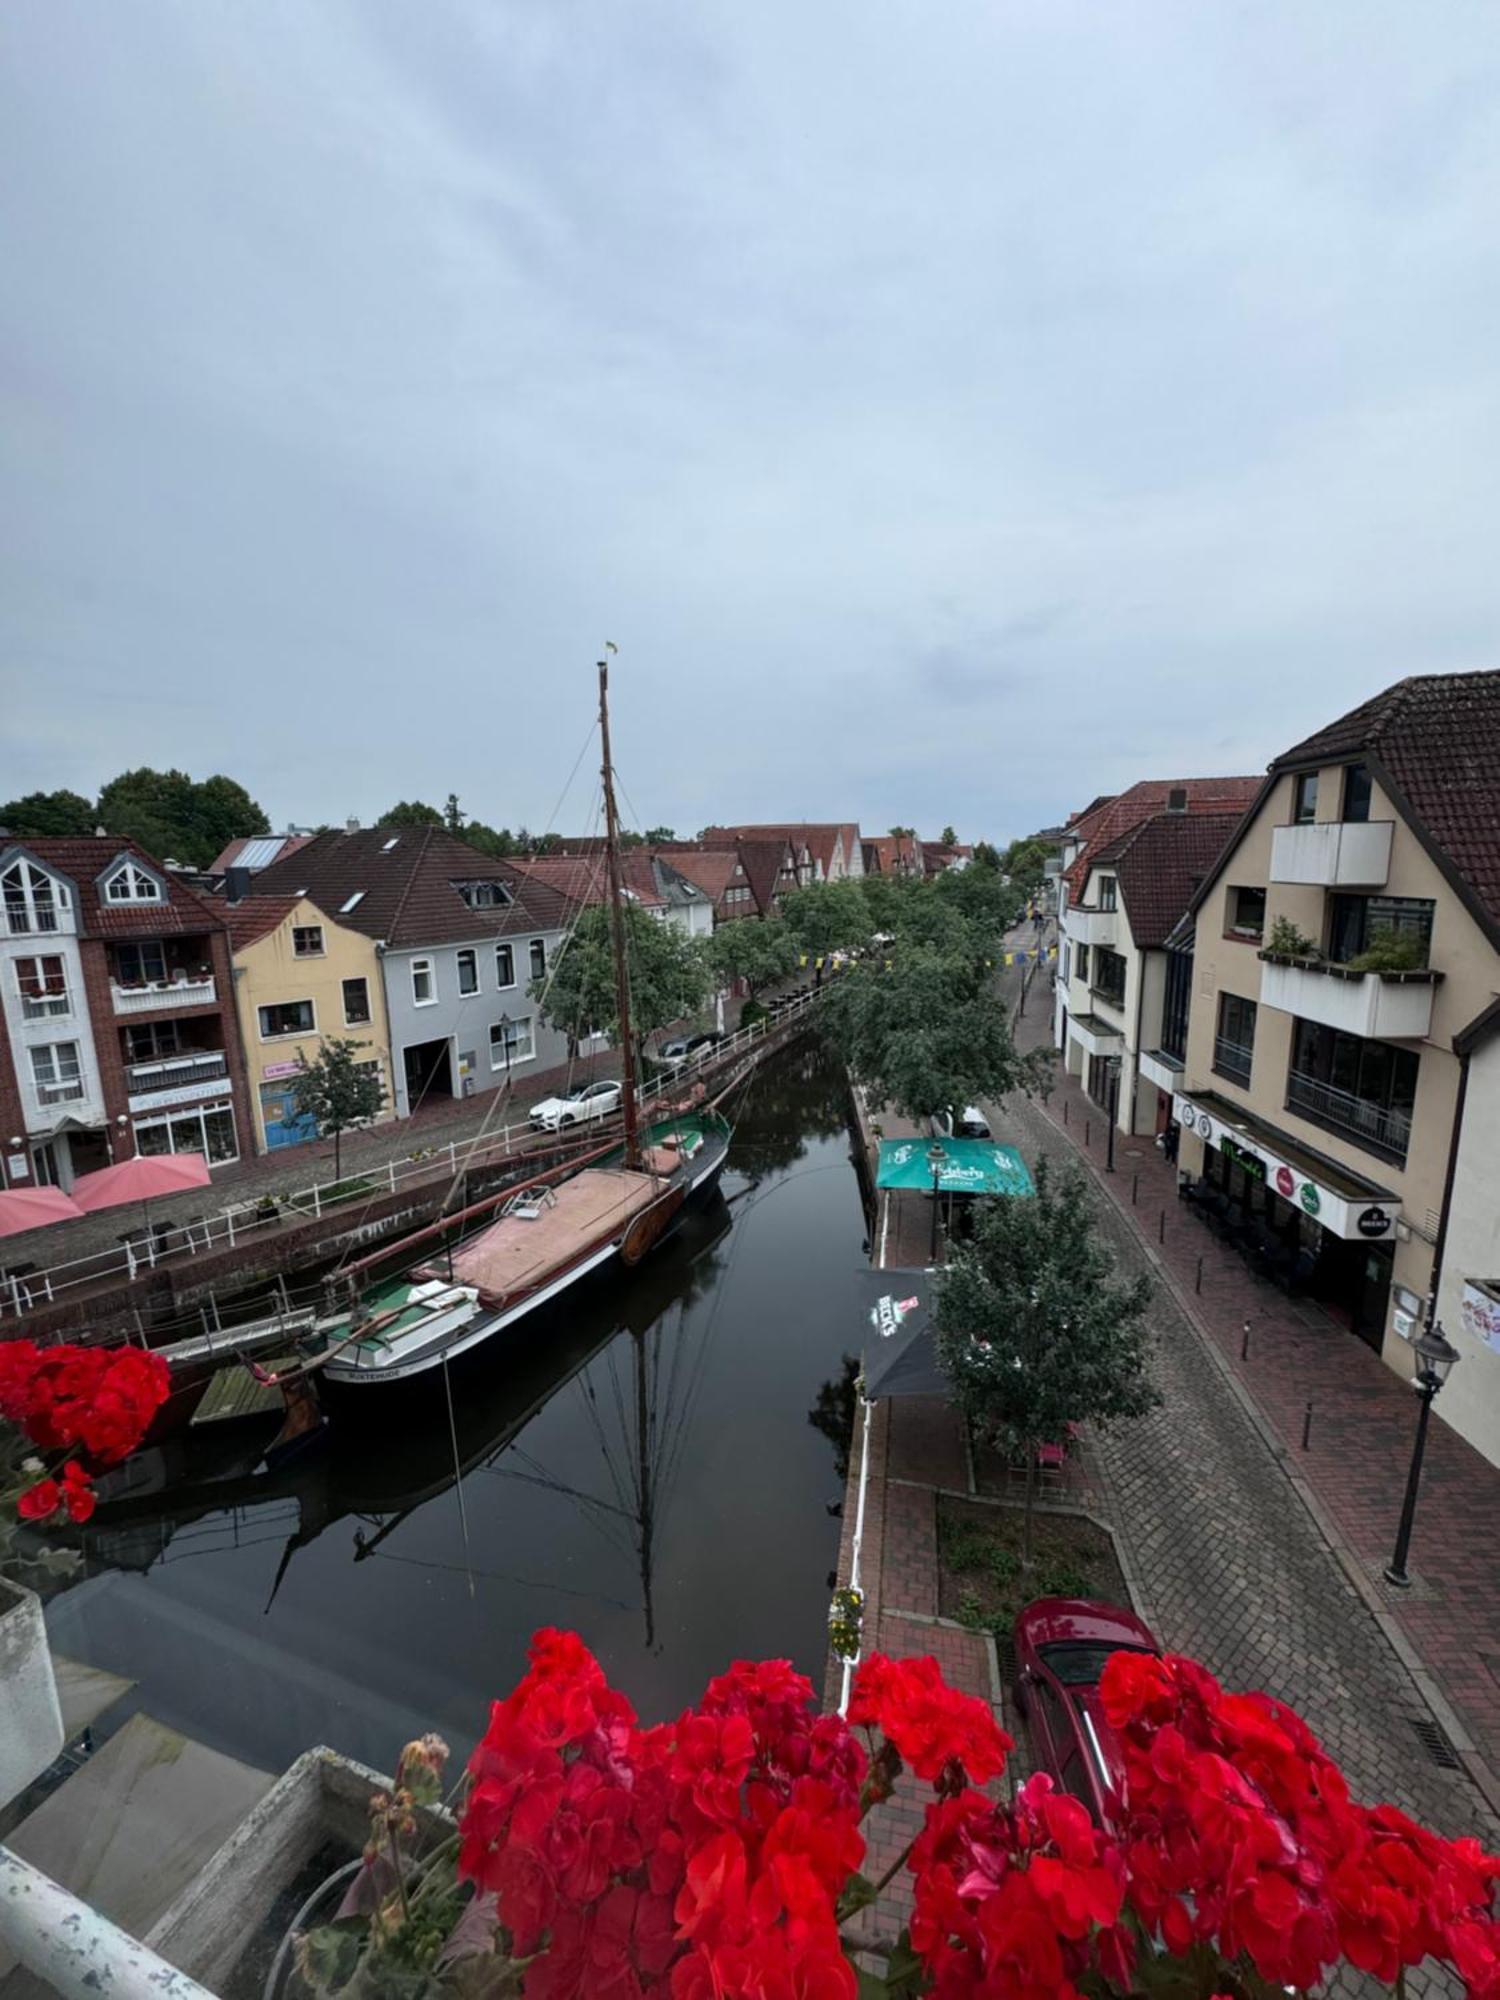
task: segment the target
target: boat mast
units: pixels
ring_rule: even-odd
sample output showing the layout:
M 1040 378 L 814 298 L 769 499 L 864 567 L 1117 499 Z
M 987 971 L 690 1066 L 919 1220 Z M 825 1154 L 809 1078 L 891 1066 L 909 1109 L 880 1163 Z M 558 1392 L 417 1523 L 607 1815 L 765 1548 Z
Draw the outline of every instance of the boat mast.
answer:
M 608 688 L 608 660 L 598 662 L 603 795 L 606 821 L 606 843 L 612 938 L 622 1073 L 622 1098 L 626 1167 L 639 1167 L 640 1159 L 635 1051 L 630 1018 L 630 995 L 617 812 L 612 769 L 607 692 Z

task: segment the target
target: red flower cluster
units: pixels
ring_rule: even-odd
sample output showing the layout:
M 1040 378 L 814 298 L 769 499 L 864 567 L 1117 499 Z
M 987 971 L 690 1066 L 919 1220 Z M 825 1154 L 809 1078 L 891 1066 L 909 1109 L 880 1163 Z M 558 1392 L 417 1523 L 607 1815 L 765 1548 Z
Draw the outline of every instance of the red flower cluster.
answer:
M 1450 1841 L 1431 1834 L 1391 1806 L 1366 1808 L 1351 1801 L 1344 1778 L 1298 1715 L 1264 1694 L 1226 1695 L 1208 1672 L 1189 1659 L 1122 1653 L 1108 1661 L 1100 1687 L 1105 1715 L 1124 1745 L 1127 1811 L 1122 1840 L 1129 1900 L 1144 1924 L 1178 1954 L 1198 1940 L 1213 1940 L 1226 1958 L 1244 1950 L 1266 1980 L 1306 1989 L 1342 1957 L 1387 1981 L 1429 1955 L 1454 1963 L 1474 1996 L 1500 2000 L 1500 1931 L 1489 1911 L 1500 1864 L 1470 1839 Z
M 546 1630 L 532 1644 L 530 1670 L 512 1696 L 494 1706 L 488 1732 L 471 1759 L 472 1786 L 461 1824 L 460 1874 L 494 1894 L 514 1952 L 523 1958 L 546 1949 L 525 1977 L 528 2000 L 670 1992 L 674 2000 L 717 2000 L 731 1994 L 778 2000 L 854 1995 L 855 1979 L 840 1942 L 834 1906 L 865 1849 L 855 1821 L 865 1756 L 841 1720 L 811 1713 L 812 1685 L 783 1662 L 741 1663 L 711 1684 L 702 1703 L 673 1723 L 643 1730 L 576 1636 Z
M 170 1390 L 169 1367 L 159 1354 L 131 1347 L 84 1347 L 68 1344 L 41 1349 L 32 1340 L 0 1342 L 0 1416 L 15 1424 L 41 1449 L 79 1449 L 105 1465 L 125 1458 L 139 1443 Z
M 998 1727 L 988 1706 L 945 1685 L 937 1661 L 930 1656 L 898 1661 L 873 1653 L 861 1663 L 854 1680 L 848 1714 L 850 1722 L 879 1728 L 919 1778 L 949 1792 L 961 1789 L 966 1781 L 981 1786 L 1003 1770 L 1014 1740 Z
M 1010 1810 L 969 1789 L 929 1810 L 926 1827 L 912 1851 L 916 1895 L 910 1942 L 929 1968 L 932 1994 L 951 2000 L 983 1994 L 987 2000 L 1033 2000 L 1042 1993 L 1054 2000 L 1078 2000 L 1078 1978 L 1097 1967 L 1106 1977 L 1127 1986 L 1134 1955 L 1132 1939 L 1120 1923 L 1125 1873 L 1117 1850 L 1096 1828 L 1080 1802 L 1053 1792 L 1051 1778 L 1039 1773 L 1021 1787 Z
M 58 1478 L 45 1477 L 21 1494 L 17 1504 L 17 1513 L 23 1519 L 36 1522 L 46 1521 L 64 1509 L 75 1524 L 87 1521 L 95 1511 L 96 1501 L 90 1476 L 78 1462 L 70 1459 L 65 1463 Z

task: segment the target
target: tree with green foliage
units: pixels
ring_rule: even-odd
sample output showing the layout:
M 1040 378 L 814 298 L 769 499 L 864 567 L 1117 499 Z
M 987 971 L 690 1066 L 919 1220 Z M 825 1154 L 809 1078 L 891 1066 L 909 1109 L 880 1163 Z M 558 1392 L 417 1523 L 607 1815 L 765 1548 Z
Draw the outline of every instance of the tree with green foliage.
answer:
M 974 845 L 971 866 L 978 869 L 999 872 L 1001 864 L 999 852 L 991 842 L 981 840 Z
M 447 796 L 443 812 L 443 822 L 448 832 L 456 837 L 462 835 L 467 815 L 463 812 L 456 792 L 450 792 Z
M 858 881 L 848 880 L 816 883 L 788 892 L 781 900 L 781 913 L 800 950 L 815 960 L 836 951 L 863 947 L 871 935 L 870 908 Z M 822 968 L 817 969 L 817 984 L 821 984 Z
M 957 835 L 953 826 L 949 824 L 944 827 L 940 836 L 940 845 L 950 848 L 957 845 Z
M 470 820 L 462 831 L 461 837 L 480 852 L 492 858 L 511 858 L 521 852 L 520 843 L 508 828 L 494 829 L 476 820 Z
M 718 982 L 725 987 L 743 979 L 752 999 L 762 988 L 791 975 L 798 967 L 799 943 L 784 919 L 774 915 L 763 920 L 741 919 L 720 924 L 705 942 L 707 961 Z
M 1144 1321 L 1151 1290 L 1145 1277 L 1123 1278 L 1099 1235 L 1083 1178 L 1074 1168 L 1054 1179 L 1044 1160 L 1035 1167 L 1036 1196 L 985 1200 L 974 1236 L 955 1250 L 937 1280 L 935 1319 L 937 1353 L 977 1442 L 1026 1459 L 1023 1565 L 1030 1566 L 1036 1453 L 1042 1445 L 1066 1442 L 1070 1425 L 1104 1425 L 1141 1416 L 1160 1402 L 1148 1374 L 1149 1335 Z
M 445 826 L 445 813 L 419 800 L 408 801 L 402 800 L 382 814 L 376 822 L 377 827 L 403 829 Z M 456 807 L 456 797 L 453 802 Z
M 319 1138 L 333 1137 L 335 1150 L 335 1182 L 341 1177 L 341 1134 L 371 1123 L 379 1114 L 386 1101 L 377 1063 L 361 1064 L 357 1051 L 369 1045 L 358 1040 L 325 1039 L 316 1057 L 310 1063 L 304 1056 L 292 1087 L 292 1097 L 298 1115 L 315 1121 Z
M 133 839 L 158 860 L 175 859 L 200 868 L 208 866 L 227 843 L 242 836 L 270 833 L 270 824 L 263 810 L 237 782 L 219 774 L 198 782 L 180 770 L 157 771 L 147 766 L 120 774 L 102 789 L 97 806 L 97 820 L 109 833 Z
M 648 1035 L 699 1012 L 711 988 L 706 954 L 677 925 L 652 918 L 631 901 L 622 905 L 630 976 L 632 1025 L 638 1061 Z M 609 908 L 602 904 L 586 908 L 552 961 L 547 976 L 532 982 L 528 990 L 546 1020 L 565 1033 L 573 1050 L 591 1030 L 602 1030 L 617 1048 L 620 1036 Z
M 647 845 L 654 845 L 676 841 L 675 830 L 668 826 L 658 826 L 647 829 L 644 838 Z
M 992 958 L 1004 934 L 1024 913 L 1024 892 L 1004 880 L 997 868 L 970 868 L 944 871 L 930 886 L 937 903 L 960 913 L 970 927 L 974 949 Z
M 899 941 L 888 950 L 866 956 L 843 974 L 820 1004 L 819 1025 L 871 1100 L 918 1120 L 964 1105 L 1003 1097 L 1010 1089 L 1045 1087 L 1048 1051 L 1023 1058 L 1012 1042 L 1006 1010 L 994 994 L 992 971 L 968 949 L 956 953 L 934 944 Z
M 1031 838 L 1020 838 L 1011 842 L 1001 857 L 1001 867 L 1015 885 L 1027 893 L 1033 893 L 1040 887 L 1044 873 L 1044 865 L 1051 851 L 1044 843 Z
M 35 792 L 0 805 L 0 829 L 18 837 L 87 836 L 93 834 L 97 821 L 96 809 L 89 800 L 70 790 L 61 789 L 49 793 Z

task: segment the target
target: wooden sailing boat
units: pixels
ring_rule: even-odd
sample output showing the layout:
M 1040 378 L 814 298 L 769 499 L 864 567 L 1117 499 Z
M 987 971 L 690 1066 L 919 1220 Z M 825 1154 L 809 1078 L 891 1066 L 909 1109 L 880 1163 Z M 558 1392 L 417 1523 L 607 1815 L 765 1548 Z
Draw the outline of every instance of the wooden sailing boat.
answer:
M 612 1262 L 635 1265 L 666 1235 L 687 1205 L 710 1196 L 723 1169 L 732 1133 L 728 1121 L 712 1109 L 694 1109 L 655 1120 L 643 1131 L 640 1122 L 617 812 L 610 744 L 607 661 L 597 666 L 611 932 L 622 1065 L 624 1144 L 565 1180 L 519 1189 L 492 1222 L 449 1252 L 363 1294 L 351 1307 L 321 1319 L 314 1330 L 319 1346 L 306 1365 L 319 1374 L 320 1393 L 367 1404 L 371 1390 L 425 1376 L 480 1345 L 495 1342 L 592 1272 Z

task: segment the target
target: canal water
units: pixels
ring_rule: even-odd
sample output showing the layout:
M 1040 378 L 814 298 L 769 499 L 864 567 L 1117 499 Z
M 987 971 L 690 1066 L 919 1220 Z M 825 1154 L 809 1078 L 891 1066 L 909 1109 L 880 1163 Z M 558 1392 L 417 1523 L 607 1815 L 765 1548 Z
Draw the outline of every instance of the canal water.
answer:
M 864 1221 L 846 1124 L 843 1072 L 816 1044 L 802 1044 L 759 1073 L 741 1110 L 720 1197 L 634 1273 L 604 1276 L 514 1348 L 456 1374 L 452 1426 L 439 1389 L 373 1435 L 348 1430 L 308 1461 L 268 1478 L 257 1470 L 266 1420 L 133 1461 L 130 1492 L 102 1508 L 88 1535 L 89 1571 L 47 1605 L 53 1649 L 135 1682 L 134 1703 L 187 1734 L 271 1770 L 322 1741 L 386 1770 L 407 1737 L 435 1727 L 463 1754 L 483 1729 L 490 1701 L 515 1684 L 532 1630 L 552 1623 L 577 1629 L 648 1721 L 677 1713 L 734 1657 L 787 1656 L 820 1685 L 842 1488 L 833 1442 L 808 1420 L 822 1388 L 858 1344 Z

